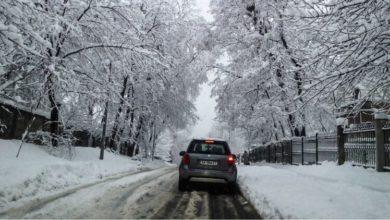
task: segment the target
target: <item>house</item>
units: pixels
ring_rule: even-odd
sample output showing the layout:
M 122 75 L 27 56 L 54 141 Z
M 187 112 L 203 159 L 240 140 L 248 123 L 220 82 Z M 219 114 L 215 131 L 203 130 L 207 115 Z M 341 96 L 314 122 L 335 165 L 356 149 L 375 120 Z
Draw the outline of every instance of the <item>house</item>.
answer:
M 50 116 L 49 112 L 44 111 L 40 109 L 32 109 L 20 103 L 7 99 L 0 97 L 0 123 L 1 127 L 0 132 L 0 138 L 5 139 L 21 139 L 24 132 L 28 129 L 29 132 L 34 132 L 40 130 L 48 130 L 48 123 Z
M 368 99 L 370 100 L 360 98 L 360 89 L 356 88 L 354 91 L 353 100 L 347 101 L 339 107 L 336 111 L 337 118 L 347 118 L 346 127 L 350 127 L 354 125 L 371 123 L 374 119 L 374 112 L 380 109 L 385 111 L 385 113 L 390 114 L 390 102 L 386 102 L 382 100 Z

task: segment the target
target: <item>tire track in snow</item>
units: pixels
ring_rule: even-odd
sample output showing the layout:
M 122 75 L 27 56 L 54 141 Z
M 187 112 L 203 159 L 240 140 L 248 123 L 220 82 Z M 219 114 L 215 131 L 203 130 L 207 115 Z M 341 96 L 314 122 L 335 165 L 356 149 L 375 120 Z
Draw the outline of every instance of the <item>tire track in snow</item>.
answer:
M 151 218 L 160 219 L 164 218 L 175 219 L 190 219 L 197 218 L 204 219 L 208 218 L 215 219 L 252 219 L 254 218 L 259 219 L 261 217 L 256 211 L 250 203 L 245 200 L 246 199 L 239 194 L 231 194 L 225 184 L 200 183 L 196 182 L 190 184 L 190 191 L 181 192 L 177 190 L 177 178 L 176 176 L 171 196 Z M 159 201 L 159 196 L 155 198 Z
M 149 218 L 157 212 L 164 203 L 163 201 L 167 201 L 171 198 L 173 187 L 172 183 L 172 179 L 176 174 L 176 170 L 171 172 L 164 174 L 141 186 L 136 189 L 137 193 L 127 198 L 126 204 L 122 208 L 123 216 L 120 218 Z
M 73 194 L 83 189 L 91 187 L 96 185 L 105 183 L 110 181 L 114 181 L 122 178 L 141 173 L 150 171 L 150 169 L 146 169 L 133 172 L 127 172 L 124 174 L 114 175 L 106 178 L 102 180 L 87 184 L 82 185 L 72 188 L 66 190 L 46 197 L 37 198 L 24 202 L 19 206 L 10 208 L 1 212 L 0 213 L 0 218 L 22 218 L 26 214 L 32 212 L 41 208 L 47 204 L 59 199 Z
M 8 215 L 9 218 L 91 218 L 95 216 L 97 218 L 101 218 L 106 215 L 108 219 L 113 215 L 117 215 L 118 212 L 113 213 L 112 210 L 120 206 L 115 202 L 118 198 L 118 194 L 112 193 L 113 191 L 118 190 L 122 192 L 134 191 L 132 189 L 140 186 L 154 179 L 158 176 L 165 175 L 167 170 L 172 168 L 163 168 L 159 169 L 137 172 L 130 175 L 126 175 L 116 178 L 111 179 L 86 186 L 73 191 L 71 193 L 67 193 L 58 196 L 53 200 L 44 201 L 44 203 L 34 207 L 34 209 L 27 209 L 23 207 L 21 210 L 13 210 L 12 216 Z M 126 184 L 122 184 L 121 186 L 115 186 L 116 181 L 127 181 L 126 179 L 132 180 L 138 177 L 144 177 L 143 179 L 133 182 L 129 181 L 132 185 L 128 191 Z M 111 184 L 115 184 L 111 188 Z M 98 194 L 102 191 L 101 195 Z M 106 209 L 110 206 L 109 210 Z M 107 201 L 111 201 L 108 204 Z
M 177 218 L 183 218 L 183 215 L 178 215 L 177 211 L 180 211 L 180 206 L 182 206 L 188 204 L 190 195 L 187 191 L 183 193 L 175 193 L 173 197 L 161 207 L 160 208 L 151 218 L 155 219 L 168 218 L 174 218 L 174 216 Z
M 77 216 L 77 218 L 105 218 L 109 219 L 116 218 L 116 219 L 123 218 L 146 218 L 145 214 L 149 212 L 146 208 L 141 205 L 144 203 L 148 204 L 152 194 L 151 188 L 156 185 L 158 186 L 160 182 L 173 174 L 174 170 L 170 169 L 162 168 L 164 169 L 154 170 L 156 172 L 149 175 L 138 181 L 125 184 L 119 187 L 115 187 L 106 191 L 103 195 L 101 195 L 100 200 L 96 202 L 95 206 L 90 208 L 90 210 L 85 212 L 85 214 L 81 216 Z
M 231 194 L 225 184 L 205 183 L 194 183 L 190 184 L 190 191 L 182 192 L 178 191 L 178 175 L 176 169 L 168 168 L 164 168 L 146 172 L 139 173 L 131 176 L 119 178 L 114 181 L 108 181 L 101 185 L 88 187 L 70 195 L 66 195 L 48 203 L 36 207 L 33 212 L 22 212 L 17 214 L 18 218 L 26 217 L 31 218 L 136 218 L 181 218 L 219 218 L 243 218 L 247 219 L 252 218 L 261 218 L 253 207 L 239 194 Z
M 208 202 L 209 198 L 208 199 L 208 194 L 204 192 L 192 191 L 191 190 L 190 198 L 189 202 L 183 215 L 187 218 L 199 218 L 203 219 L 208 218 L 209 212 L 208 206 Z

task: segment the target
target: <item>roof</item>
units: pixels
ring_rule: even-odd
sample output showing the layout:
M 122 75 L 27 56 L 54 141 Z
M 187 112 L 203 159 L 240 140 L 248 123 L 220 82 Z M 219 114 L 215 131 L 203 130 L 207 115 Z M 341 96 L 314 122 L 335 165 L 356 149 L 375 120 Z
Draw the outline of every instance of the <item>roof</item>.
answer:
M 50 119 L 50 113 L 47 111 L 40 109 L 33 109 L 30 107 L 28 107 L 20 103 L 18 103 L 12 100 L 7 99 L 0 97 L 0 104 L 7 105 L 16 109 L 31 113 L 32 114 L 36 115 L 41 116 L 47 119 Z

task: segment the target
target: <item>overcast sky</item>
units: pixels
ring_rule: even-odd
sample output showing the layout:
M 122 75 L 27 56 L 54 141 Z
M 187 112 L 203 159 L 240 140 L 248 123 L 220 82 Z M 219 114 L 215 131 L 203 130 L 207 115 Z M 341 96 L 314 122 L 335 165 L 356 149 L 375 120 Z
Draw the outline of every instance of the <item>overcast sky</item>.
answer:
M 201 88 L 200 94 L 196 101 L 195 105 L 197 109 L 197 114 L 199 118 L 198 122 L 196 124 L 193 128 L 192 135 L 195 137 L 207 137 L 210 130 L 213 124 L 213 120 L 216 116 L 215 109 L 216 104 L 215 99 L 210 97 L 212 88 L 209 84 L 212 79 L 212 75 L 213 74 L 209 73 L 209 82 L 202 85 Z M 212 16 L 209 12 L 209 0 L 196 0 L 196 5 L 199 10 L 200 14 L 208 21 L 212 21 Z
M 209 12 L 209 6 L 210 0 L 195 0 L 196 7 L 200 10 L 200 14 L 208 21 L 212 21 L 213 19 L 212 15 Z

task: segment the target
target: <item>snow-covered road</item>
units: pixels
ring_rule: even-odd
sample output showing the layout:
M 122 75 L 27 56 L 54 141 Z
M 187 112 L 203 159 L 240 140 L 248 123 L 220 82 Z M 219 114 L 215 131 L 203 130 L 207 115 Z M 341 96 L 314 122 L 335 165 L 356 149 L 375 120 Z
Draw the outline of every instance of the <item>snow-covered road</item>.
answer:
M 90 184 L 85 187 L 80 187 L 49 198 L 31 201 L 22 206 L 8 210 L 0 214 L 0 218 L 261 218 L 255 210 L 242 196 L 230 194 L 225 186 L 217 183 L 192 183 L 191 191 L 181 192 L 177 191 L 177 180 L 178 176 L 176 167 L 165 167 L 159 169 L 139 172 L 95 184 Z

